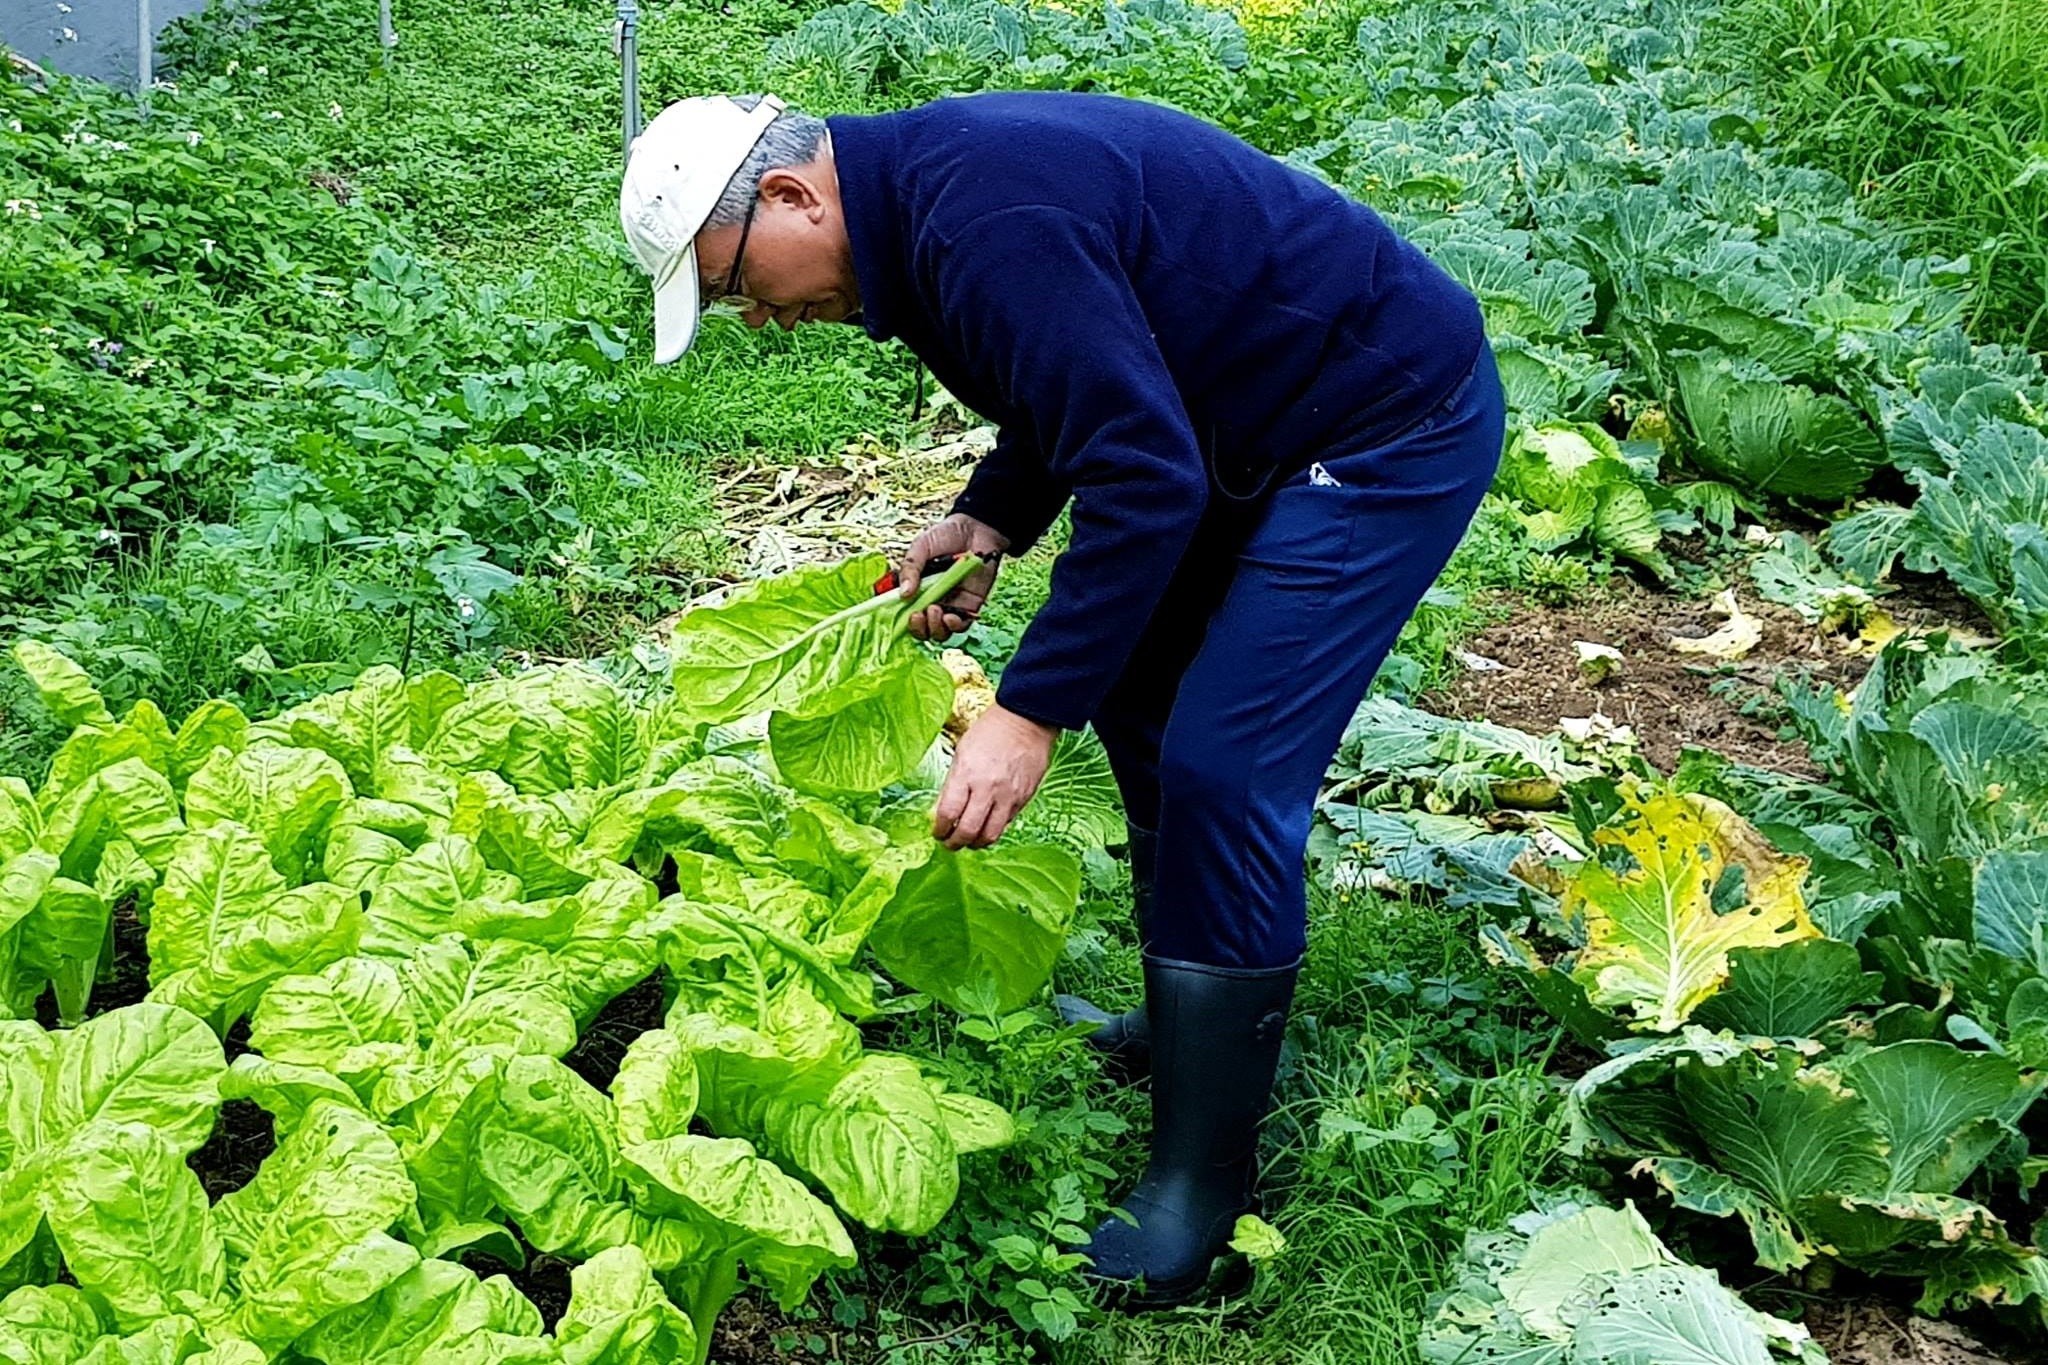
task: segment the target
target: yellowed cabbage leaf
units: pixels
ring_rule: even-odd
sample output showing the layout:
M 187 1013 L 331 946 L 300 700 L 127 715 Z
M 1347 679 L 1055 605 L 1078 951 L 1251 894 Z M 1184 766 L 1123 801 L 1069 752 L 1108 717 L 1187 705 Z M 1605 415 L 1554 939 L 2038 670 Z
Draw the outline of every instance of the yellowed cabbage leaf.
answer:
M 1572 972 L 1594 1004 L 1631 1012 L 1637 1028 L 1676 1029 L 1728 980 L 1730 950 L 1767 947 L 1822 936 L 1806 911 L 1801 888 L 1807 861 L 1778 854 L 1755 829 L 1724 804 L 1704 796 L 1665 793 L 1632 800 L 1617 820 L 1594 835 L 1598 845 L 1625 850 L 1637 866 L 1618 872 L 1603 859 L 1589 859 L 1576 873 L 1566 898 L 1566 913 L 1583 921 L 1587 941 Z M 1740 901 L 1722 913 L 1715 910 L 1715 890 L 1730 866 L 1744 873 Z
M 1731 587 L 1717 595 L 1712 605 L 1727 618 L 1720 627 L 1704 637 L 1668 637 L 1669 647 L 1679 652 L 1705 655 L 1721 661 L 1740 660 L 1762 641 L 1763 629 L 1761 621 L 1743 611 Z

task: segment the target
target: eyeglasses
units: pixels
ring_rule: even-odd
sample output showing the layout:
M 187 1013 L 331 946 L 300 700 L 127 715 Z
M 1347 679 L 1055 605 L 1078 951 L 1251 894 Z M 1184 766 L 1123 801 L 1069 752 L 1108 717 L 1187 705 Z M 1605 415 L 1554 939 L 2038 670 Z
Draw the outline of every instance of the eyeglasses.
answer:
M 741 267 L 759 196 L 758 192 L 749 199 L 743 218 L 735 254 L 722 287 L 714 297 L 706 300 L 705 307 L 717 304 L 727 304 L 749 308 L 756 302 L 740 292 Z

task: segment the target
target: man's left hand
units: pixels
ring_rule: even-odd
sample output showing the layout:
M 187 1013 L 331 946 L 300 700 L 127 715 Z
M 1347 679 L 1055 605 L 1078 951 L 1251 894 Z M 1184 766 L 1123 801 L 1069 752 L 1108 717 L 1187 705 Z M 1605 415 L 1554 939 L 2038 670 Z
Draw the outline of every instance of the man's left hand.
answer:
M 950 849 L 985 848 L 993 844 L 1034 795 L 1048 768 L 1057 729 L 1009 712 L 999 704 L 990 707 L 970 725 L 958 744 L 935 810 L 933 835 Z

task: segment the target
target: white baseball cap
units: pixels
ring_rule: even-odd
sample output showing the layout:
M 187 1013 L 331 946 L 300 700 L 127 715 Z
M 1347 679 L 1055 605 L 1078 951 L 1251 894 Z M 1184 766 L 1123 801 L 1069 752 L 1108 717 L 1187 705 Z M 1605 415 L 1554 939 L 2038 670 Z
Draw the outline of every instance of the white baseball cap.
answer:
M 621 187 L 620 212 L 626 239 L 641 268 L 652 277 L 655 294 L 656 362 L 668 364 L 680 358 L 693 342 L 699 319 L 699 287 L 694 238 L 764 132 L 785 107 L 779 99 L 764 95 L 751 111 L 725 95 L 688 98 L 669 105 L 638 134 L 632 143 Z

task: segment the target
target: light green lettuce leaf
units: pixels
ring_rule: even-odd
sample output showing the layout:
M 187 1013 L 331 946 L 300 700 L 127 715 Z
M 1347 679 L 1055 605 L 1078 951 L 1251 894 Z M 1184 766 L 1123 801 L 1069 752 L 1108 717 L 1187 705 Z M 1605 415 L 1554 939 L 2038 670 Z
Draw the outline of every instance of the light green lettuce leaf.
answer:
M 726 853 L 745 862 L 771 862 L 785 828 L 789 798 L 759 772 L 737 759 L 716 754 L 678 767 L 660 787 L 621 790 L 607 797 L 597 808 L 582 842 L 583 852 L 615 862 L 626 862 L 643 844 L 666 850 L 691 849 Z
M 515 1219 L 527 1240 L 541 1251 L 583 1256 L 635 1240 L 633 1216 L 621 1200 L 613 1114 L 608 1100 L 568 1068 L 549 1058 L 523 1057 L 504 1062 L 492 1109 L 479 1134 L 475 1158 L 498 1205 Z
M 611 1086 L 621 1143 L 649 1142 L 686 1132 L 697 1108 L 699 1084 L 695 1058 L 681 1038 L 665 1029 L 650 1029 L 636 1037 L 623 1055 Z
M 487 1289 L 472 1270 L 452 1262 L 428 1259 L 383 1287 L 376 1295 L 326 1318 L 294 1343 L 294 1351 L 324 1365 L 484 1365 L 488 1362 L 553 1362 L 562 1359 L 553 1343 L 539 1337 L 538 1311 L 526 1304 L 534 1319 L 534 1331 L 515 1333 L 501 1329 L 502 1293 L 524 1298 L 506 1282 L 499 1290 Z
M 413 810 L 426 822 L 429 832 L 438 834 L 446 831 L 454 816 L 462 785 L 460 776 L 405 745 L 394 745 L 378 755 L 374 771 L 374 793 L 377 799 Z
M 325 752 L 341 766 L 352 789 L 366 793 L 375 790 L 376 759 L 390 747 L 414 744 L 415 694 L 398 670 L 386 664 L 366 669 L 349 688 L 324 695 L 287 712 L 271 725 L 283 729 L 284 742 L 302 749 Z
M 492 1235 L 478 1230 L 487 1223 L 495 1233 L 497 1205 L 477 1146 L 485 1125 L 494 1116 L 502 1056 L 482 1050 L 472 1050 L 431 1064 L 417 1087 L 420 1093 L 402 1106 L 392 1106 L 391 1128 L 416 1187 L 423 1238 L 446 1241 L 450 1228 L 467 1228 L 465 1242 Z M 516 1242 L 511 1244 L 514 1265 L 518 1254 Z
M 109 930 L 110 906 L 95 888 L 60 877 L 52 880 L 31 912 L 17 928 L 15 976 L 17 999 L 34 999 L 45 980 L 53 987 L 60 1026 L 72 1027 L 84 1020 L 89 1011 L 90 997 Z
M 913 644 L 902 628 L 908 604 L 893 595 L 876 596 L 873 585 L 889 568 L 882 555 L 865 555 L 831 566 L 807 566 L 738 587 L 720 604 L 692 609 L 677 624 L 672 645 L 672 680 L 676 705 L 698 723 L 720 724 L 763 711 L 818 716 L 872 696 Z
M 637 1247 L 623 1246 L 604 1250 L 573 1270 L 570 1303 L 555 1330 L 565 1365 L 676 1365 L 702 1357 L 693 1321 L 672 1303 L 654 1277 L 645 1255 Z
M 168 773 L 174 785 L 182 791 L 192 775 L 209 759 L 216 748 L 224 748 L 235 754 L 247 747 L 250 721 L 235 703 L 211 698 L 193 710 L 178 728 L 170 743 Z
M 140 1124 L 95 1120 L 71 1134 L 60 1150 L 46 1154 L 41 1203 L 73 1280 L 111 1308 L 117 1329 L 133 1333 L 156 1319 L 214 1300 L 224 1286 L 225 1264 L 222 1242 L 210 1222 L 207 1196 L 180 1150 L 168 1137 Z
M 413 1060 L 419 1045 L 417 1027 L 396 971 L 388 963 L 354 955 L 329 964 L 316 975 L 289 975 L 268 986 L 251 1016 L 250 1045 L 275 1062 L 322 1067 L 347 1081 L 360 1094 L 367 1094 L 383 1070 Z
M 84 726 L 110 728 L 116 723 L 90 677 L 83 668 L 53 648 L 39 641 L 23 639 L 15 645 L 13 655 L 43 705 L 60 725 L 67 727 Z
M 898 980 L 958 1008 L 969 1008 L 965 992 L 986 989 L 996 1010 L 1014 1010 L 1042 989 L 1062 947 L 1080 893 L 1080 864 L 1067 850 L 1049 846 L 997 847 L 985 851 L 936 849 L 925 864 L 905 873 L 868 940 L 878 960 Z
M 731 1264 L 742 1263 L 759 1276 L 785 1309 L 794 1308 L 826 1269 L 851 1266 L 856 1258 L 849 1238 L 833 1212 L 795 1180 L 740 1140 L 687 1135 L 622 1147 L 620 1155 L 626 1179 L 641 1209 L 683 1223 L 704 1238 L 703 1260 L 687 1268 L 702 1282 L 729 1282 Z
M 430 1063 L 476 1048 L 508 1056 L 562 1057 L 576 1045 L 577 1025 L 568 993 L 551 980 L 491 990 L 465 998 L 437 1022 L 429 1055 Z
M 699 1080 L 699 1107 L 715 1131 L 731 1134 L 761 1134 L 771 1106 L 819 1102 L 861 1057 L 859 1030 L 811 993 L 792 983 L 779 991 L 750 1024 L 723 1019 L 712 1013 L 685 1013 L 682 998 L 669 1016 L 668 1027 L 693 1057 Z
M 227 1248 L 231 1277 L 238 1296 L 231 1320 L 236 1333 L 275 1352 L 333 1313 L 369 1299 L 420 1261 L 417 1252 L 385 1234 L 414 1206 L 414 1190 L 395 1142 L 373 1119 L 336 1103 L 319 1101 L 308 1108 L 302 1124 L 285 1136 L 248 1185 L 223 1197 L 214 1209 L 214 1221 Z
M 255 1103 L 276 1117 L 282 1130 L 294 1130 L 304 1124 L 306 1112 L 317 1101 L 329 1101 L 353 1108 L 365 1108 L 363 1099 L 340 1078 L 322 1067 L 273 1061 L 251 1052 L 237 1057 L 219 1081 L 222 1099 L 244 1099 Z
M 358 895 L 328 882 L 289 888 L 274 867 L 260 838 L 243 826 L 230 822 L 185 835 L 170 863 L 153 906 L 148 938 L 153 998 L 181 1005 L 209 1019 L 223 1034 L 279 976 L 315 971 L 354 950 L 364 927 Z
M 545 798 L 526 797 L 508 790 L 495 793 L 479 813 L 475 833 L 478 847 L 489 867 L 516 877 L 527 897 L 538 899 L 570 894 L 608 869 L 601 860 L 582 851 L 581 844 L 595 798 L 592 792 L 561 792 Z
M 473 840 L 453 834 L 430 840 L 390 865 L 370 894 L 363 945 L 366 953 L 400 958 L 440 935 L 458 931 L 458 921 L 465 907 L 475 902 L 518 901 L 522 892 L 516 878 L 488 869 Z
M 843 1074 L 823 1096 L 775 1097 L 761 1120 L 768 1147 L 820 1181 L 844 1213 L 875 1229 L 921 1235 L 935 1227 L 958 1197 L 959 1179 L 957 1154 L 945 1116 L 914 1062 L 904 1057 L 870 1053 Z
M 142 755 L 149 766 L 171 777 L 171 762 L 176 739 L 167 718 L 154 701 L 144 698 L 135 701 L 117 723 L 119 727 L 134 731 L 143 736 L 145 747 Z
M 780 777 L 798 790 L 821 796 L 868 795 L 914 773 L 951 713 L 954 691 L 952 679 L 937 663 L 919 652 L 906 652 L 873 694 L 812 719 L 779 710 L 771 715 L 768 732 L 770 756 Z
M 718 606 L 700 606 L 675 623 L 672 678 L 677 709 L 701 724 L 722 724 L 762 711 L 814 719 L 880 694 L 904 662 L 920 650 L 902 627 L 911 610 L 939 599 L 979 564 L 972 556 L 927 583 L 914 605 L 889 592 L 877 597 L 873 586 L 890 565 L 881 555 L 861 555 L 838 565 L 811 565 L 738 587 Z
M 661 965 L 667 942 L 681 915 L 661 900 L 652 884 L 629 874 L 593 881 L 572 896 L 576 912 L 567 932 L 547 945 L 559 979 L 579 1023 L 587 1025 L 610 1000 L 649 976 Z
M 106 847 L 117 840 L 126 840 L 157 870 L 165 868 L 186 828 L 168 779 L 139 758 L 129 757 L 98 768 L 69 788 L 59 800 L 44 803 L 44 822 L 38 845 L 59 856 L 64 876 L 91 884 Z
M 181 1157 L 200 1147 L 212 1130 L 219 1100 L 218 1084 L 227 1064 L 218 1039 L 201 1020 L 183 1010 L 143 1001 L 96 1017 L 71 1032 L 52 1034 L 45 1077 L 40 1087 L 34 1140 L 22 1147 L 54 1146 L 93 1121 L 140 1125 L 156 1131 Z
M 784 879 L 747 877 L 739 879 L 743 904 L 738 907 L 689 899 L 689 892 L 664 900 L 668 938 L 665 953 L 681 999 L 693 1001 L 685 1009 L 706 1008 L 731 1020 L 751 1021 L 789 985 L 813 993 L 839 1011 L 857 1019 L 873 1013 L 873 977 L 824 954 L 805 922 L 813 906 L 829 915 L 829 905 L 799 885 Z M 675 864 L 686 888 L 696 855 L 682 855 Z
M 638 775 L 648 751 L 643 719 L 621 688 L 595 670 L 578 666 L 566 666 L 527 675 L 518 680 L 527 696 L 537 691 L 554 714 L 545 725 L 540 764 L 557 789 L 570 787 L 599 788 L 630 781 Z M 517 762 L 507 776 L 524 790 L 538 789 L 520 781 Z M 522 728 L 521 735 L 535 732 Z
M 11 1365 L 74 1365 L 102 1334 L 99 1318 L 84 1294 L 74 1287 L 62 1284 L 49 1286 L 30 1285 L 17 1288 L 0 1301 L 0 1359 Z
M 0 775 L 0 865 L 38 845 L 43 823 L 42 814 L 33 794 L 22 779 Z
M 542 795 L 578 788 L 598 788 L 635 779 L 641 772 L 649 747 L 647 722 L 618 686 L 588 667 L 546 667 L 476 685 L 464 700 L 444 711 L 422 749 L 428 757 L 457 772 L 491 771 L 526 795 Z
M 560 988 L 559 973 L 546 948 L 510 940 L 476 943 L 450 933 L 423 945 L 398 967 L 400 979 L 422 1037 L 435 1038 L 441 1022 L 475 999 L 506 989 Z
M 229 1335 L 224 1327 L 209 1327 L 192 1317 L 181 1314 L 157 1320 L 140 1331 L 126 1336 L 105 1336 L 75 1365 L 265 1365 L 272 1357 L 256 1344 Z
M 1016 1127 L 1011 1115 L 999 1105 L 978 1097 L 937 1089 L 937 1084 L 928 1080 L 935 1088 L 938 1107 L 956 1152 L 962 1155 L 1006 1146 L 1016 1140 Z
M 89 797 L 84 790 L 99 771 L 130 760 L 150 768 L 150 739 L 140 731 L 118 725 L 111 728 L 82 727 L 71 734 L 52 756 L 47 775 L 36 797 L 48 825 L 67 825 L 76 821 L 77 816 L 59 816 L 68 804 L 82 807 Z
M 41 1111 L 47 1081 L 63 1035 L 48 1033 L 32 1020 L 0 1020 L 0 1171 L 27 1159 L 42 1143 Z
M 824 896 L 839 896 L 851 891 L 861 880 L 870 866 L 895 845 L 884 831 L 858 821 L 833 804 L 812 798 L 802 798 L 788 808 L 786 831 L 775 847 L 775 858 L 783 874 L 797 879 Z
M 328 881 L 357 892 L 374 892 L 390 868 L 412 851 L 402 841 L 355 820 L 356 806 L 352 803 L 343 807 L 329 827 L 323 856 L 322 869 Z
M 153 894 L 158 878 L 157 870 L 151 867 L 131 842 L 125 838 L 117 838 L 109 841 L 103 850 L 92 884 L 93 890 L 111 906 L 133 895 L 138 905 L 146 907 Z
M 353 791 L 341 764 L 318 749 L 257 744 L 237 753 L 218 749 L 192 776 L 185 789 L 185 818 L 192 829 L 206 829 L 225 823 L 238 824 L 259 834 L 279 873 L 290 884 L 302 883 L 321 865 L 327 825 Z

